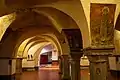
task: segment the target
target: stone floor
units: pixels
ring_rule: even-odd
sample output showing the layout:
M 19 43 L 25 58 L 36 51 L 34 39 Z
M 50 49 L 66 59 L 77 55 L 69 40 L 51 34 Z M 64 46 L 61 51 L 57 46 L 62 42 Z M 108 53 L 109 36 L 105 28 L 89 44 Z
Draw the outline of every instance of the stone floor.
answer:
M 56 67 L 51 68 L 49 67 L 44 68 L 46 67 L 42 68 L 41 67 L 39 71 L 35 71 L 23 72 L 23 73 L 20 78 L 20 80 L 60 80 L 59 77 L 58 70 L 60 70 Z M 89 74 L 88 69 L 82 69 L 81 72 L 81 77 L 82 79 L 80 80 L 89 80 Z

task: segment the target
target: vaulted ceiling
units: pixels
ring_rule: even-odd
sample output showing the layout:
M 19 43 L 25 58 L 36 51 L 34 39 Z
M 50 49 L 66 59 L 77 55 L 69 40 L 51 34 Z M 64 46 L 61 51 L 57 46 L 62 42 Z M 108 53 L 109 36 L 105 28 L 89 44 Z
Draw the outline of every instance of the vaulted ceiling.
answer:
M 61 0 L 10 0 L 5 0 L 6 5 L 9 6 L 22 6 L 20 5 L 25 6 L 30 6 L 35 5 L 46 4 L 55 2 L 59 1 Z M 61 1 L 72 1 L 70 0 L 62 0 Z
M 16 17 L 16 20 L 9 26 L 12 27 L 14 29 L 21 28 L 29 26 L 39 27 L 42 26 L 50 26 L 51 24 L 49 20 L 47 19 L 48 18 L 34 12 L 27 12 L 25 13 L 18 13 Z

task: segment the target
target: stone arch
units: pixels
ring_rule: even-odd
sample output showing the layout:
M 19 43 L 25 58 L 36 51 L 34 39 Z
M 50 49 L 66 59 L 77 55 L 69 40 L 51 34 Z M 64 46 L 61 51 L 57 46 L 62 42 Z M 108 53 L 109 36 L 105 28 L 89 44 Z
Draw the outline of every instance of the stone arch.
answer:
M 56 25 L 54 25 L 55 27 L 57 26 L 61 28 L 63 28 L 63 27 L 61 27 L 61 26 L 66 26 L 62 24 L 63 22 L 58 21 L 59 19 L 57 19 L 55 16 L 54 18 L 52 17 L 54 14 L 53 13 L 50 13 L 46 15 L 46 13 L 48 13 L 50 10 L 54 10 L 56 13 L 58 13 L 58 15 L 62 15 L 64 17 L 66 16 L 70 22 L 71 24 L 74 24 L 74 27 L 71 27 L 71 28 L 79 28 L 76 23 L 71 17 L 64 13 L 65 13 L 59 10 L 56 9 L 54 8 L 42 8 L 42 10 L 45 10 L 45 11 L 42 11 L 43 13 L 42 14 L 46 15 L 46 17 L 48 17 L 50 21 L 51 20 L 51 22 L 52 24 L 56 24 Z M 64 44 L 64 47 L 66 45 L 66 47 L 68 47 L 67 45 L 69 44 Z M 63 53 L 70 53 L 66 51 L 66 52 L 63 52 Z M 35 11 L 36 9 L 33 8 L 33 11 Z M 62 41 L 64 40 L 64 37 L 62 37 L 63 40 Z M 39 13 L 39 11 L 38 12 L 36 11 L 37 13 Z M 59 22 L 60 22 L 61 24 L 59 24 Z M 52 16 L 50 16 L 52 14 Z M 50 16 L 50 18 L 48 16 Z M 65 29 L 66 27 L 64 27 Z M 49 10 L 49 9 L 51 9 Z M 54 22 L 56 22 L 54 23 Z M 40 8 L 41 9 L 41 8 Z M 51 19 L 50 19 L 51 18 Z M 58 22 L 58 23 L 57 22 Z M 60 26 L 59 25 L 60 25 Z M 75 26 L 76 26 L 76 27 Z M 68 27 L 69 28 L 69 27 Z M 69 51 L 69 50 L 68 50 Z
M 36 41 L 29 42 L 28 46 L 27 44 L 23 51 L 23 56 L 21 57 L 26 57 L 30 48 L 35 45 L 32 44 L 36 44 L 44 42 L 42 41 L 38 41 L 40 40 Z M 47 43 L 45 40 L 44 43 Z
M 82 34 L 82 41 L 84 42 L 84 40 L 83 40 L 85 37 L 86 36 L 83 37 L 83 32 L 81 32 L 81 27 L 79 27 L 73 18 L 74 17 L 72 17 L 68 14 L 67 14 L 64 12 L 58 9 L 51 7 L 40 7 L 32 10 L 34 11 L 45 16 L 49 16 L 47 17 L 52 21 L 54 26 L 56 26 L 58 31 L 61 32 L 62 32 L 62 29 L 79 29 L 80 31 L 81 36 Z M 63 18 L 66 18 L 67 20 L 68 21 L 64 21 Z M 55 14 L 59 15 L 56 17 Z M 56 20 L 59 19 L 59 21 Z M 59 18 L 57 17 L 60 16 Z M 58 24 L 61 23 L 63 24 Z
M 46 40 L 37 36 L 35 36 L 29 40 L 26 45 L 27 45 L 31 42 L 36 41 L 46 41 Z
M 39 65 L 38 64 L 38 62 L 40 55 L 41 50 L 46 46 L 52 43 L 46 43 L 38 47 L 37 48 L 35 52 L 34 51 L 34 56 L 35 66 Z M 33 47 L 40 44 L 45 43 L 43 42 L 37 44 L 33 46 L 31 47 Z
M 40 38 L 33 37 L 29 38 L 22 42 L 22 45 L 21 43 L 18 49 L 16 49 L 15 54 L 16 52 L 18 56 L 20 54 L 18 53 L 19 51 L 22 52 L 21 56 L 21 58 L 24 53 L 26 46 L 31 42 L 37 42 L 35 41 L 40 42 L 42 42 L 44 40 L 45 42 L 45 40 L 41 38 Z
M 49 36 L 46 37 L 45 35 L 43 36 L 42 34 L 45 34 L 43 33 L 38 30 L 37 31 L 33 31 L 29 33 L 22 33 L 27 35 L 23 35 L 21 38 L 21 39 L 18 40 L 19 43 L 18 44 L 17 46 L 19 46 L 21 43 L 23 41 L 28 38 L 32 37 L 33 36 L 37 36 L 43 38 L 47 38 L 45 39 L 49 38 L 47 39 L 52 38 L 51 41 L 54 40 L 55 43 L 57 43 L 58 48 L 59 47 L 58 43 L 59 44 L 58 42 L 60 41 L 55 42 L 55 41 L 59 39 L 56 38 L 55 40 L 55 36 L 53 39 L 51 35 L 51 37 Z M 54 33 L 48 33 L 49 35 Z M 41 34 L 41 37 L 40 35 L 39 35 L 37 34 Z M 47 31 L 45 31 L 46 34 Z M 49 28 L 48 30 L 50 30 Z M 60 36 L 59 34 L 58 36 Z M 43 30 L 42 29 L 42 31 L 43 31 Z M 35 32 L 35 33 L 34 34 L 34 32 Z M 20 41 L 20 42 L 19 42 L 19 41 Z
M 55 48 L 57 48 L 58 50 L 57 50 L 60 56 L 62 54 L 60 52 L 59 46 L 56 46 L 57 45 L 58 45 L 57 42 L 56 42 L 57 40 L 51 39 L 51 40 L 48 40 L 50 43 L 52 40 L 54 41 L 52 42 L 53 45 L 56 46 Z M 40 39 L 45 38 L 46 40 L 50 38 L 52 38 L 53 35 L 51 34 L 51 37 L 50 34 L 44 34 L 40 36 L 37 36 L 37 37 L 40 37 Z M 32 41 L 30 41 L 26 44 L 26 47 L 27 47 L 27 44 L 29 45 L 30 42 L 32 42 Z M 26 54 L 30 48 L 27 49 Z M 53 42 L 55 42 L 54 44 Z M 32 45 L 30 47 L 32 47 Z M 39 55 L 38 53 L 37 55 Z M 34 40 L 34 37 L 33 40 Z M 36 43 L 36 42 L 35 42 Z M 34 44 L 34 43 L 33 43 Z M 56 44 L 55 44 L 56 43 Z M 24 50 L 25 50 L 25 49 Z M 25 57 L 25 56 L 24 57 Z
M 77 13 L 73 12 L 69 12 L 69 10 L 65 9 L 60 8 L 62 7 L 57 7 L 57 5 L 55 6 L 38 6 L 37 8 L 37 5 L 35 10 L 34 8 L 34 11 L 40 13 L 40 14 L 44 14 L 45 16 L 49 16 L 51 18 L 51 15 L 53 15 L 56 13 L 53 13 L 54 11 L 60 15 L 57 16 L 61 15 L 69 19 L 67 20 L 70 21 L 72 26 L 74 25 L 74 27 L 70 27 L 67 29 L 73 28 L 74 29 L 78 29 L 79 28 L 80 29 L 83 41 L 83 47 L 88 47 L 90 44 L 90 37 L 89 30 L 86 18 L 84 12 L 83 8 L 82 7 L 81 2 L 80 4 L 81 8 L 80 6 L 80 13 L 82 14 L 77 17 L 75 16 L 78 15 Z M 56 18 L 52 16 L 54 18 L 52 19 L 51 20 L 55 19 Z M 63 25 L 62 23 L 62 26 L 66 26 L 67 25 Z M 65 29 L 66 29 L 66 27 L 62 28 Z M 61 26 L 61 25 L 60 25 L 57 27 Z M 78 18 L 80 19 L 77 19 Z
M 33 67 L 37 67 L 37 61 L 39 60 L 35 56 L 36 53 L 35 52 L 40 47 L 44 46 L 44 45 L 48 44 L 48 42 L 41 42 L 41 43 L 39 43 L 33 46 L 33 48 L 36 48 L 32 50 L 32 54 L 29 54 L 27 53 L 27 55 L 23 55 L 27 57 L 27 55 L 33 55 L 33 58 L 32 59 L 33 59 L 33 64 L 32 65 Z M 24 65 L 24 63 L 30 62 L 26 60 L 29 60 L 29 58 L 23 59 L 23 62 L 22 65 L 23 65 L 23 69 L 26 65 Z M 38 47 L 38 46 L 40 46 Z M 30 52 L 28 51 L 28 52 Z M 28 46 L 29 47 L 29 46 Z M 31 59 L 31 58 L 30 58 Z
M 59 52 L 60 50 L 60 46 L 58 41 L 56 39 L 52 38 L 52 34 L 51 37 L 49 33 L 49 35 L 45 35 L 45 33 L 43 37 L 43 35 L 39 36 L 36 36 L 41 38 L 39 39 L 43 39 L 44 38 L 48 41 L 53 43 L 54 45 L 54 47 L 55 45 L 58 50 Z M 26 44 L 26 46 L 24 46 L 23 50 L 24 52 L 24 48 L 32 41 L 28 41 Z M 59 55 L 62 53 L 60 51 Z M 34 38 L 33 37 L 33 39 L 34 39 Z M 50 40 L 47 40 L 48 39 Z
M 30 37 L 32 38 L 29 38 L 22 42 L 19 47 L 15 52 L 17 55 L 17 57 L 22 57 L 23 52 L 26 46 L 26 45 L 29 41 L 30 40 L 35 37 Z
M 35 37 L 45 38 L 46 41 L 48 38 L 52 38 L 54 39 L 50 39 L 54 41 L 53 42 L 57 43 L 58 46 L 55 46 L 58 48 L 59 47 L 58 43 L 59 44 L 58 42 L 60 41 L 55 40 L 53 37 L 55 35 L 49 34 L 40 34 L 42 35 L 38 35 Z M 35 57 L 35 64 L 37 67 L 39 54 L 40 53 L 34 55 L 38 57 Z M 44 44 L 42 48 L 40 46 L 40 51 L 44 46 Z M 26 52 L 29 52 L 27 51 L 31 48 L 28 48 Z M 60 56 L 60 51 L 59 53 L 60 50 L 58 52 Z M 29 42 L 29 43 L 33 41 L 32 40 L 30 41 Z M 49 40 L 48 40 L 49 42 L 51 41 Z M 34 42 L 34 37 L 33 40 Z M 29 45 L 29 44 L 28 43 L 28 45 Z M 54 43 L 54 45 L 55 45 L 55 44 Z M 26 45 L 26 47 L 27 47 L 27 46 Z M 25 50 L 26 50 L 26 49 L 25 48 Z M 25 56 L 24 55 L 24 57 L 25 57 Z
M 48 44 L 50 43 L 46 44 L 38 48 L 35 53 L 36 53 L 35 56 L 35 63 L 37 66 L 38 63 L 38 59 L 39 61 L 40 54 L 39 54 L 44 47 L 48 45 L 50 45 Z M 52 44 L 51 42 L 50 44 Z M 58 54 L 59 54 L 59 53 L 58 52 Z
M 59 54 L 60 55 L 64 55 L 64 51 L 65 52 L 63 48 L 64 45 L 62 44 L 60 40 L 62 40 L 61 37 L 58 37 L 53 34 L 43 34 L 39 37 L 43 38 L 48 39 L 49 42 L 53 42 L 52 43 L 57 50 Z M 65 51 L 69 52 L 69 49 L 68 49 Z M 66 44 L 67 49 L 68 47 L 68 45 Z M 53 43 L 54 41 L 56 44 L 56 45 Z M 54 38 L 53 39 L 53 37 L 54 37 Z M 69 54 L 70 53 L 68 53 L 68 54 Z
M 32 42 L 34 43 L 30 42 L 32 43 L 28 49 L 27 51 L 27 53 L 29 49 L 38 44 L 42 42 L 46 42 L 50 43 L 47 41 L 41 41 L 37 40 L 35 41 Z M 30 44 L 30 43 L 29 42 L 29 44 Z
M 22 43 L 22 41 L 24 41 L 26 39 L 32 36 L 32 37 L 36 35 L 37 35 L 42 33 L 43 34 L 49 31 L 48 30 L 51 30 L 51 32 L 53 32 L 52 34 L 54 33 L 55 35 L 54 30 L 51 30 L 51 29 L 47 29 L 47 31 L 42 30 L 40 33 L 40 30 L 37 29 L 37 28 L 34 28 L 34 29 L 32 28 L 32 29 L 28 29 L 32 31 L 32 33 L 30 33 L 29 37 L 26 36 L 25 38 L 24 36 L 21 39 L 23 38 L 23 40 L 21 40 L 19 39 L 20 36 L 23 36 L 21 34 L 19 35 L 19 33 L 17 33 L 17 31 L 12 31 L 12 29 L 10 28 L 7 29 L 7 33 L 5 33 L 4 37 L 1 42 L 2 43 L 1 46 L 2 47 L 0 51 L 1 51 L 2 54 L 3 52 L 6 53 L 3 55 L 4 57 L 9 56 L 10 58 L 11 54 L 8 55 L 8 52 L 13 53 L 15 49 L 15 51 L 19 44 L 20 45 Z M 5 44 L 7 44 L 8 46 L 7 45 L 8 49 L 10 49 L 10 51 L 6 51 L 5 49 L 6 49 L 6 47 Z M 23 35 L 25 34 L 26 31 L 21 33 L 23 33 Z M 17 42 L 19 42 L 17 45 L 16 44 Z M 36 30 L 33 32 L 33 30 Z M 61 35 L 58 35 L 58 36 L 61 36 Z M 21 41 L 19 42 L 19 40 Z M 46 30 L 46 28 L 45 29 Z M 17 36 L 15 37 L 15 36 Z M 15 47 L 15 46 L 17 46 Z M 29 33 L 28 34 L 29 34 Z M 50 33 L 51 34 L 51 33 Z M 58 33 L 57 33 L 58 34 Z M 60 33 L 59 33 L 60 34 Z M 8 35 L 9 34 L 9 35 Z M 19 37 L 18 36 L 19 36 Z M 10 45 L 9 45 L 10 44 Z M 3 46 L 4 46 L 4 47 Z M 11 47 L 12 46 L 12 47 Z M 12 49 L 11 49 L 12 48 Z
M 65 8 L 61 7 L 59 3 L 58 2 L 58 6 L 56 6 L 57 4 L 56 3 L 53 5 L 49 5 L 35 6 L 31 8 L 33 9 L 29 9 L 35 12 L 38 12 L 39 14 L 39 10 L 41 14 L 42 12 L 42 15 L 46 15 L 46 17 L 50 17 L 49 20 L 51 20 L 52 24 L 56 24 L 56 26 L 61 27 L 62 24 L 63 27 L 63 23 L 59 25 L 58 23 L 59 21 L 54 17 L 52 16 L 54 15 L 50 16 L 52 14 L 58 13 L 59 15 L 59 13 L 63 15 L 61 16 L 65 16 L 65 15 L 69 17 L 68 21 L 69 19 L 71 23 L 76 25 L 78 29 L 79 27 L 82 33 L 83 45 L 86 44 L 84 45 L 88 44 L 89 46 L 89 41 L 86 41 L 89 36 L 89 30 L 87 25 L 87 21 L 85 17 L 84 11 L 82 5 L 80 1 L 78 3 L 77 1 L 73 3 L 77 5 L 79 4 L 79 5 L 80 10 L 78 11 L 82 14 L 79 16 L 78 15 L 79 19 L 76 17 L 75 16 L 76 13 L 73 11 L 72 13 L 71 10 L 68 9 L 68 11 L 65 6 Z M 73 9 L 73 6 L 67 5 L 73 10 L 75 7 L 79 7 L 78 6 L 74 6 L 74 7 Z M 83 26 L 85 27 L 80 27 L 80 25 Z M 14 11 L 16 11 L 15 8 Z M 70 3 L 71 5 L 71 2 Z M 54 12 L 56 13 L 53 13 Z M 85 31 L 86 30 L 88 31 Z

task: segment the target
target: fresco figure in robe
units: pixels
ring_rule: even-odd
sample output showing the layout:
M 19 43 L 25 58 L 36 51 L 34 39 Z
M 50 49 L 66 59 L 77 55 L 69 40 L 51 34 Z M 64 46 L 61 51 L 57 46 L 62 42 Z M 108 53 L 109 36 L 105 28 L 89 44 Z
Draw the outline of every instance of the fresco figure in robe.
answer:
M 108 17 L 109 12 L 109 8 L 108 7 L 104 7 L 102 10 L 102 15 L 101 13 L 102 17 L 101 22 L 100 33 L 101 41 L 104 45 L 105 40 L 106 42 L 108 29 L 109 23 L 109 15 Z

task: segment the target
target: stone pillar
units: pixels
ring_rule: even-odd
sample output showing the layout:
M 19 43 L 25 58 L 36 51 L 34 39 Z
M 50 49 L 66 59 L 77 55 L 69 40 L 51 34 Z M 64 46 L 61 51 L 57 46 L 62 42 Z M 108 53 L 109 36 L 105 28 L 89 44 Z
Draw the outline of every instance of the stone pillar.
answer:
M 22 58 L 17 58 L 16 61 L 16 74 L 22 74 Z
M 92 49 L 87 49 L 86 54 L 87 55 L 90 62 L 90 80 L 108 80 L 108 56 L 113 53 L 113 49 L 115 48 L 101 48 L 97 49 L 99 48 L 96 48 Z
M 80 71 L 80 59 L 82 55 L 80 54 L 81 55 L 75 54 L 73 55 L 71 55 L 70 64 L 71 69 L 70 67 L 71 75 L 71 80 L 81 80 Z
M 62 55 L 62 63 L 63 61 L 62 68 L 62 80 L 70 80 L 70 73 L 69 69 L 70 71 L 69 66 L 69 55 Z
M 22 62 L 23 58 L 16 58 L 16 80 L 20 80 L 22 73 Z
M 116 4 L 105 4 L 91 3 L 90 12 L 90 25 L 91 23 L 90 28 L 90 48 L 92 49 L 88 49 L 88 51 L 87 55 L 89 59 L 90 63 L 90 74 L 91 80 L 108 80 L 108 56 L 111 54 L 113 54 L 114 44 L 114 17 L 111 16 L 115 16 L 115 14 Z M 99 12 L 97 13 L 96 14 L 96 9 Z
M 108 67 L 107 60 L 107 56 L 89 56 L 90 64 L 90 80 L 108 80 L 108 69 L 107 71 Z
M 60 74 L 64 73 L 62 71 L 62 57 L 60 56 L 58 56 L 59 66 L 59 74 Z

